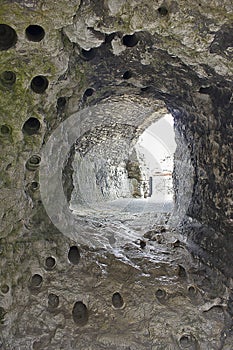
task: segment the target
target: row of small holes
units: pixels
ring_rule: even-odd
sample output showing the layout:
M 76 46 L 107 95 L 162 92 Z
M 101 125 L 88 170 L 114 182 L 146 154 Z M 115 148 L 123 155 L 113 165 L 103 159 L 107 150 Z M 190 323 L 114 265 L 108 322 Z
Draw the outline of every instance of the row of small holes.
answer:
M 13 28 L 6 24 L 0 24 L 0 50 L 6 50 L 12 47 L 16 44 L 17 40 L 17 36 L 16 32 Z M 43 40 L 45 36 L 45 31 L 42 26 L 38 25 L 29 25 L 25 31 L 25 35 L 28 40 L 34 42 L 39 42 Z M 130 35 L 125 35 L 122 40 L 122 41 L 125 46 L 131 47 L 135 46 L 138 42 L 137 36 L 134 34 Z M 160 16 L 165 16 L 168 14 L 168 9 L 164 6 L 162 6 L 157 9 Z M 83 50 L 82 52 L 84 57 L 88 59 L 88 60 L 92 58 L 93 51 L 89 50 Z
M 33 92 L 40 94 L 44 93 L 46 89 L 47 89 L 49 84 L 48 80 L 45 76 L 41 75 L 37 75 L 39 76 L 35 76 L 32 80 L 30 86 Z M 14 72 L 10 71 L 4 71 L 0 76 L 0 80 L 3 85 L 7 87 L 10 87 L 14 85 L 16 81 L 16 75 Z
M 7 50 L 14 46 L 16 43 L 18 39 L 16 32 L 13 28 L 6 24 L 0 24 L 0 50 Z M 30 41 L 37 42 L 41 41 L 44 37 L 45 36 L 45 32 L 43 28 L 41 26 L 37 25 L 31 25 L 26 28 L 25 32 L 26 38 Z
M 79 250 L 77 246 L 71 246 L 68 253 L 68 261 L 74 265 L 78 265 L 78 264 L 80 260 L 80 254 Z M 37 288 L 41 286 L 43 280 L 42 276 L 38 274 L 34 274 L 31 278 L 30 286 L 33 288 Z M 50 256 L 45 259 L 45 268 L 48 270 L 52 270 L 56 265 L 56 261 L 54 257 Z M 37 156 L 33 155 L 30 159 L 33 165 L 37 165 L 37 163 L 36 162 L 32 162 L 32 158 Z

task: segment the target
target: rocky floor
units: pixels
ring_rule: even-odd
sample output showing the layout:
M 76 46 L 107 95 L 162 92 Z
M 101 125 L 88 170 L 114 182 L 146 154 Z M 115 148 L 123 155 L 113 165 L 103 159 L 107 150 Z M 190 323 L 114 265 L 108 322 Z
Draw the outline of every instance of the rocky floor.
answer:
M 135 213 L 131 210 L 114 214 L 92 216 L 89 221 L 99 227 L 99 236 L 108 235 L 109 247 L 101 249 L 91 249 L 87 246 L 81 245 L 55 233 L 48 239 L 30 238 L 26 237 L 19 242 L 5 244 L 1 246 L 1 269 L 3 273 L 1 283 L 1 350 L 27 350 L 32 349 L 65 350 L 156 350 L 169 349 L 232 350 L 232 321 L 227 303 L 230 292 L 222 275 L 204 264 L 190 254 L 185 239 L 174 229 L 169 226 L 171 213 L 158 211 L 155 215 L 145 209 L 139 213 L 137 204 Z

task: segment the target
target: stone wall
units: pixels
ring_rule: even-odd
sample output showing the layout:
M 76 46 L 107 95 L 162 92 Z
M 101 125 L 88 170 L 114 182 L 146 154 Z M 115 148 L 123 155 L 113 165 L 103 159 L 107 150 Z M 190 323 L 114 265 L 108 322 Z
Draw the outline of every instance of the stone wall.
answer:
M 232 13 L 232 0 L 168 1 L 126 0 L 82 1 L 2 0 L 0 11 L 0 197 L 0 262 L 1 266 L 0 307 L 0 348 L 6 350 L 57 349 L 80 350 L 146 350 L 215 349 L 232 350 L 232 187 Z M 110 135 L 129 135 L 132 145 L 147 127 L 168 110 L 174 117 L 178 144 L 174 172 L 177 218 L 175 228 L 168 227 L 154 213 L 152 225 L 145 213 L 131 219 L 123 214 L 115 220 L 108 217 L 75 217 L 68 208 L 74 187 L 72 166 L 74 153 L 70 152 L 76 141 L 89 133 L 98 142 L 95 130 L 108 128 Z M 115 148 L 100 143 L 97 149 L 105 155 L 108 149 L 113 152 Z

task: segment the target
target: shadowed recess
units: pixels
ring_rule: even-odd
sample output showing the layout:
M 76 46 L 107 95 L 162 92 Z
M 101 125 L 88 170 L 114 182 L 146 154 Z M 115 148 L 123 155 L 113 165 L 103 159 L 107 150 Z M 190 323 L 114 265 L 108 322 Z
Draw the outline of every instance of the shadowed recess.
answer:
M 30 184 L 30 186 L 31 190 L 34 191 L 38 190 L 40 186 L 40 184 L 38 182 L 34 181 Z
M 30 117 L 24 124 L 22 130 L 24 134 L 31 135 L 37 134 L 40 129 L 41 125 L 39 120 L 37 118 L 33 117 Z
M 160 301 L 165 299 L 167 294 L 165 290 L 163 289 L 158 289 L 155 294 L 157 299 L 160 300 Z
M 195 339 L 192 334 L 184 334 L 184 336 L 183 334 L 179 340 L 179 342 L 181 349 L 197 350 L 197 343 Z
M 11 130 L 7 125 L 2 125 L 0 128 L 0 130 L 1 134 L 6 136 L 10 134 Z
M 162 6 L 158 8 L 158 12 L 160 16 L 166 16 L 168 13 L 168 9 L 164 6 Z
M 123 298 L 122 297 L 120 293 L 118 292 L 117 292 L 113 294 L 112 299 L 112 304 L 114 307 L 115 308 L 122 308 L 124 304 Z
M 132 76 L 132 72 L 131 71 L 126 71 L 123 75 L 122 77 L 124 77 L 122 78 L 126 80 L 131 78 Z
M 94 89 L 93 88 L 89 88 L 85 90 L 87 91 L 84 92 L 84 97 L 89 97 L 93 95 L 94 91 Z
M 80 260 L 80 254 L 79 250 L 77 246 L 73 246 L 71 247 L 70 248 L 68 254 L 68 260 L 74 265 L 78 265 L 78 264 Z
M 9 289 L 9 286 L 5 284 L 1 286 L 1 292 L 4 294 L 8 293 Z
M 42 284 L 43 280 L 42 276 L 38 274 L 34 274 L 31 278 L 30 285 L 32 288 L 39 288 Z
M 81 326 L 84 326 L 88 321 L 89 316 L 87 307 L 86 306 L 83 302 L 79 301 L 75 303 L 72 312 L 72 316 L 75 323 Z
M 17 36 L 16 32 L 13 28 L 6 24 L 0 24 L 0 50 L 7 50 L 15 45 L 17 41 Z
M 137 45 L 138 41 L 137 35 L 135 34 L 131 34 L 133 35 L 125 35 L 122 40 L 123 44 L 128 47 L 133 47 Z
M 41 161 L 41 157 L 38 155 L 32 155 L 28 160 L 26 163 L 26 166 L 27 170 L 34 171 L 39 167 Z
M 51 292 L 48 296 L 48 307 L 53 309 L 58 307 L 59 305 L 59 298 L 56 294 L 52 293 Z
M 31 82 L 31 85 L 30 85 L 33 92 L 40 94 L 44 93 L 45 91 L 48 87 L 48 80 L 45 76 L 39 75 L 35 77 L 34 77 Z
M 86 60 L 87 61 L 89 61 L 93 59 L 96 55 L 96 49 L 92 48 L 89 50 L 82 49 L 81 52 L 82 58 Z
M 45 35 L 45 31 L 44 30 L 41 26 L 37 25 L 30 25 L 26 28 L 25 32 L 26 36 L 29 41 L 38 42 L 39 42 L 43 39 Z
M 5 72 L 1 73 L 0 79 L 2 84 L 7 87 L 13 86 L 16 81 L 16 74 L 14 72 L 10 71 L 3 71 Z
M 56 265 L 56 261 L 54 257 L 47 257 L 45 261 L 45 266 L 47 270 L 52 270 Z

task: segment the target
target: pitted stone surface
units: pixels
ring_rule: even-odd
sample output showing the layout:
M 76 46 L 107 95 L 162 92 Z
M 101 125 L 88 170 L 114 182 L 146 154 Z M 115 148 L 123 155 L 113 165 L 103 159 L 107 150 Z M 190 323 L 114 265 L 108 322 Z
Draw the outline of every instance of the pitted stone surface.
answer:
M 0 149 L 0 267 L 1 271 L 0 306 L 0 348 L 6 350 L 52 349 L 129 350 L 195 349 L 200 350 L 232 350 L 233 339 L 232 306 L 233 273 L 232 266 L 232 86 L 232 32 L 233 6 L 231 0 L 169 1 L 126 0 L 64 1 L 3 0 L 0 9 L 0 24 L 10 26 L 17 36 L 12 40 L 0 29 Z M 168 111 L 174 116 L 177 146 L 173 176 L 175 195 L 175 212 L 157 206 L 152 212 L 131 212 L 128 206 L 122 211 L 105 208 L 105 197 L 118 196 L 126 179 L 127 173 L 124 164 L 139 136 L 152 123 Z M 51 165 L 62 160 L 62 150 L 71 147 L 63 162 L 63 172 L 59 175 L 63 182 L 65 197 L 69 203 L 54 203 L 54 217 L 49 217 L 41 194 L 44 190 L 40 175 L 40 158 L 49 141 L 53 140 L 47 156 L 47 191 L 58 188 Z M 82 207 L 78 214 L 72 213 L 73 222 L 62 222 L 68 231 L 60 232 L 56 226 L 64 206 L 74 205 L 79 194 L 74 177 L 79 172 L 83 182 L 92 175 L 87 183 L 97 184 L 98 191 L 90 194 L 88 187 L 83 185 L 89 201 L 97 200 L 94 208 Z M 25 31 L 31 24 L 43 27 L 45 35 L 40 41 L 30 41 Z M 63 125 L 72 116 L 77 116 L 81 132 L 81 138 L 75 127 L 70 135 Z M 31 83 L 38 75 L 47 78 L 46 90 L 38 82 L 41 93 L 34 92 Z M 69 260 L 69 249 L 77 245 L 80 255 L 75 264 Z M 25 123 L 32 118 L 38 119 L 36 130 L 25 132 Z M 116 308 L 112 303 L 113 293 L 120 293 L 124 305 Z M 47 257 L 55 258 L 55 266 L 50 269 L 45 264 Z M 63 137 L 61 142 L 53 138 L 59 126 Z M 81 167 L 74 152 L 75 144 L 82 158 Z M 69 225 L 73 227 L 72 235 L 68 235 Z M 126 42 L 126 34 L 135 40 Z M 51 155 L 57 155 L 56 162 L 52 162 Z M 69 136 L 75 137 L 71 145 Z

